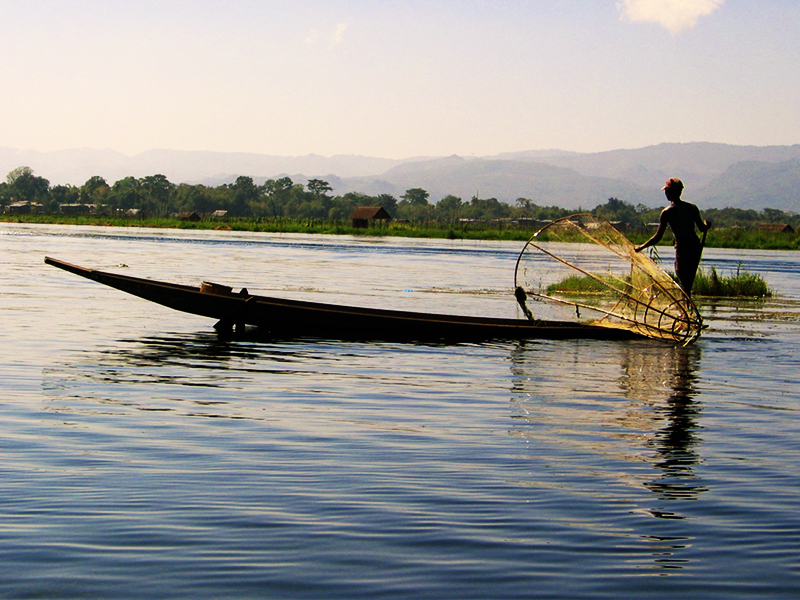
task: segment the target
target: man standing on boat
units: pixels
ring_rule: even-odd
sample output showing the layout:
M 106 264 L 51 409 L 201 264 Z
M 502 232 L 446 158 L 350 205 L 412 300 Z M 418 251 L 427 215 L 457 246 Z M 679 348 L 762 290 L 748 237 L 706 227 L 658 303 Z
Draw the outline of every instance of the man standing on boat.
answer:
M 702 254 L 703 244 L 698 238 L 695 231 L 695 226 L 705 234 L 711 227 L 711 222 L 702 219 L 697 206 L 680 200 L 684 186 L 680 179 L 670 178 L 662 189 L 670 203 L 660 214 L 659 226 L 655 234 L 645 243 L 635 248 L 636 253 L 658 243 L 669 226 L 674 236 L 675 252 L 675 268 L 678 280 L 685 293 L 690 297 L 692 287 Z

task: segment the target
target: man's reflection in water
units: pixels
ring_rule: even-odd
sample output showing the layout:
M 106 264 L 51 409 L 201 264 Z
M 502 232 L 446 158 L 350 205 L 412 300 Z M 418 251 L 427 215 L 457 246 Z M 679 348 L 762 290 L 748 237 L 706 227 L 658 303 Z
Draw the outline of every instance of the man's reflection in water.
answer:
M 665 402 L 655 406 L 655 421 L 663 424 L 646 443 L 656 451 L 654 464 L 660 471 L 660 476 L 644 485 L 664 500 L 693 499 L 706 490 L 694 472 L 694 467 L 701 462 L 697 450 L 701 441 L 698 435 L 701 407 L 696 401 L 696 371 L 700 358 L 700 347 L 667 346 L 652 352 L 630 352 L 623 365 L 625 375 L 620 382 L 628 398 L 658 398 L 658 387 L 667 395 Z M 670 512 L 653 511 L 653 515 L 665 518 L 682 518 Z
M 568 439 L 572 451 L 581 447 L 589 456 L 602 454 L 613 460 L 625 460 L 640 464 L 643 450 L 649 450 L 647 460 L 659 474 L 656 478 L 647 477 L 642 484 L 664 501 L 694 499 L 707 489 L 694 471 L 701 461 L 699 450 L 701 442 L 699 421 L 703 405 L 697 400 L 697 372 L 702 352 L 698 345 L 683 347 L 660 342 L 642 341 L 619 345 L 575 344 L 545 345 L 520 344 L 512 353 L 512 371 L 515 376 L 512 391 L 519 413 L 515 418 L 534 425 L 514 433 L 543 445 L 562 446 Z M 613 370 L 621 373 L 616 380 L 626 402 L 622 405 L 609 386 L 608 373 Z M 666 503 L 650 513 L 663 518 L 679 518 Z M 561 461 L 561 452 L 555 452 L 550 461 Z
M 625 558 L 625 564 L 671 571 L 685 569 L 691 560 L 686 551 L 695 544 L 694 530 L 685 513 L 688 503 L 707 490 L 696 471 L 701 460 L 701 404 L 697 384 L 701 353 L 700 346 L 678 347 L 666 343 L 646 340 L 618 344 L 584 343 L 522 344 L 512 352 L 514 421 L 520 425 L 511 431 L 531 444 L 530 459 L 541 465 L 527 485 L 571 494 L 582 499 L 582 510 L 576 522 L 609 531 L 608 512 L 622 506 L 625 513 L 616 515 L 622 525 L 612 530 L 614 538 L 631 540 L 632 553 Z M 572 514 L 564 513 L 563 518 L 569 522 Z

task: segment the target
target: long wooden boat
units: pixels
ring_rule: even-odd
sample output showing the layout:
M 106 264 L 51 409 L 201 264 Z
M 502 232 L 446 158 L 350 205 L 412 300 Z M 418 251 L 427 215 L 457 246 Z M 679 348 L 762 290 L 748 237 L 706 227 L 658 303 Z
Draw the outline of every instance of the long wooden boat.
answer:
M 246 289 L 236 292 L 227 286 L 205 282 L 197 287 L 163 282 L 88 269 L 46 256 L 45 263 L 86 278 L 172 309 L 218 320 L 215 327 L 222 332 L 253 325 L 270 334 L 281 335 L 368 339 L 381 339 L 469 341 L 496 339 L 629 339 L 643 337 L 627 330 L 559 321 L 531 321 L 523 319 L 489 318 L 355 307 L 284 299 L 249 294 Z

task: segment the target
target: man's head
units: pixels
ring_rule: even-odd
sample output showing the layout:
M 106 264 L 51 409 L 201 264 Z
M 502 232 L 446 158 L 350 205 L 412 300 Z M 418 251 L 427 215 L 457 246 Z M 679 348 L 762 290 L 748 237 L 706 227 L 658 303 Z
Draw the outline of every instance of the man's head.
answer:
M 684 187 L 682 181 L 677 178 L 671 178 L 667 180 L 666 185 L 662 189 L 669 200 L 680 198 Z

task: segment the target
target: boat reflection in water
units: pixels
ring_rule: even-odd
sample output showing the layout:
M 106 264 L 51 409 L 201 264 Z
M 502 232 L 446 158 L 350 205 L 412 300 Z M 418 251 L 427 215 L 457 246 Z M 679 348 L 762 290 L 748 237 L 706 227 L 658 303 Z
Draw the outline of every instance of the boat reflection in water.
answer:
M 460 345 L 347 342 L 317 338 L 279 339 L 248 336 L 229 341 L 210 332 L 118 340 L 109 347 L 82 351 L 48 367 L 43 379 L 47 410 L 102 423 L 102 437 L 125 448 L 145 438 L 149 467 L 160 472 L 165 463 L 215 478 L 219 465 L 234 465 L 255 478 L 232 482 L 243 493 L 258 493 L 264 508 L 279 506 L 274 495 L 284 477 L 284 492 L 318 498 L 332 481 L 338 483 L 328 501 L 364 503 L 362 492 L 377 479 L 391 490 L 394 522 L 407 523 L 408 511 L 426 498 L 433 498 L 421 513 L 442 521 L 452 519 L 453 494 L 469 498 L 474 512 L 465 520 L 480 529 L 488 523 L 507 523 L 489 536 L 523 541 L 532 553 L 579 549 L 618 556 L 620 570 L 657 569 L 662 573 L 687 567 L 703 534 L 693 517 L 706 487 L 700 477 L 702 404 L 696 380 L 701 347 L 678 347 L 651 340 L 612 342 L 593 340 L 526 341 Z M 219 503 L 237 502 L 221 487 Z M 464 507 L 459 505 L 458 518 L 465 519 Z

